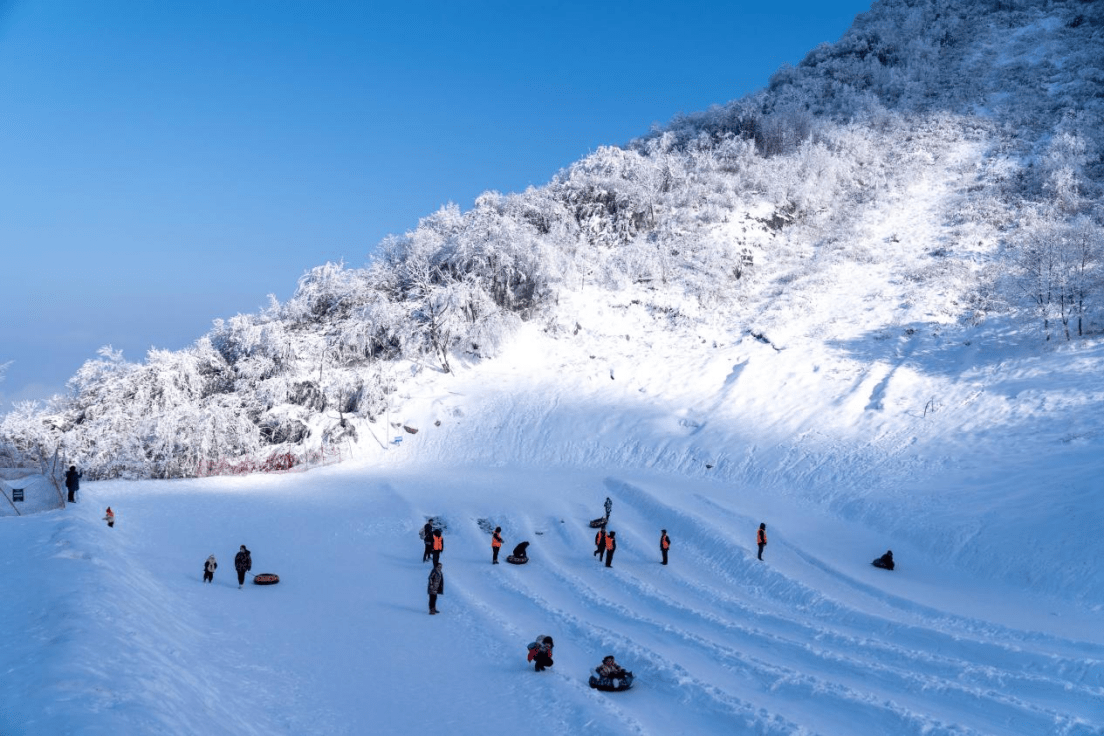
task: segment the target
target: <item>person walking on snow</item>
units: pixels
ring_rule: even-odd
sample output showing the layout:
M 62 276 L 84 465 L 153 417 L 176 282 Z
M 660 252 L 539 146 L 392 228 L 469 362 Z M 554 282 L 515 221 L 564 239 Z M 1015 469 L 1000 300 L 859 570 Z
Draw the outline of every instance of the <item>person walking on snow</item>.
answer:
M 423 529 L 423 533 L 422 535 L 424 543 L 423 563 L 429 560 L 431 557 L 433 549 L 433 530 L 431 521 L 427 521 Z
M 599 562 L 603 561 L 606 548 L 606 535 L 605 526 L 603 525 L 596 534 L 595 541 L 596 549 L 593 556 L 599 556 Z
M 427 587 L 429 608 L 429 615 L 435 615 L 439 613 L 436 608 L 436 604 L 437 596 L 444 593 L 444 584 L 442 566 L 440 562 L 435 562 L 433 570 L 429 574 Z
M 492 547 L 492 564 L 499 564 L 498 559 L 499 551 L 503 543 L 503 540 L 501 534 L 501 527 L 496 527 L 492 535 L 491 545 Z
M 234 562 L 236 571 L 238 576 L 239 589 L 243 588 L 246 573 L 251 570 L 251 554 L 245 545 L 241 545 L 238 553 L 236 554 Z
M 204 583 L 209 583 L 213 582 L 213 575 L 218 565 L 215 557 L 212 553 L 204 563 L 204 570 L 203 579 Z
M 115 521 L 115 515 L 111 508 L 107 507 L 104 519 L 106 521 L 109 528 L 113 528 Z
M 616 531 L 610 531 L 606 538 L 605 565 L 607 567 L 611 567 L 612 560 L 616 549 Z
M 76 466 L 70 466 L 65 475 L 65 483 L 68 493 L 68 503 L 75 503 L 75 494 L 79 489 L 79 480 L 83 475 L 77 471 Z
M 767 543 L 766 527 L 765 523 L 761 523 L 757 532 L 758 558 L 761 562 L 763 559 L 763 551 Z
M 662 565 L 668 565 L 668 552 L 670 545 L 670 540 L 665 529 L 661 529 L 660 546 L 662 557 Z
M 443 538 L 441 529 L 438 529 L 433 531 L 432 540 L 432 560 L 435 565 L 439 563 L 440 556 L 443 550 Z

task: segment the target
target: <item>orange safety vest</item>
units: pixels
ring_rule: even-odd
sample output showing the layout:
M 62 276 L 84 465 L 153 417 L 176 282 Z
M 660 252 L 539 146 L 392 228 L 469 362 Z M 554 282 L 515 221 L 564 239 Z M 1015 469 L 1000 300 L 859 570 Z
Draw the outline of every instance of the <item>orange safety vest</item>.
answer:
M 763 545 L 767 544 L 767 539 L 765 531 L 766 530 L 760 529 L 757 532 L 757 544 L 763 544 Z
M 665 550 L 669 548 L 670 544 L 668 536 L 666 534 L 662 535 L 660 541 L 661 545 L 661 549 Z
M 492 547 L 498 548 L 502 546 L 502 540 L 500 536 L 495 533 L 492 537 Z
M 443 537 L 439 536 L 433 536 L 433 549 L 436 551 L 443 551 Z
M 613 549 L 614 543 L 614 538 L 607 535 L 606 540 L 606 549 L 609 550 Z

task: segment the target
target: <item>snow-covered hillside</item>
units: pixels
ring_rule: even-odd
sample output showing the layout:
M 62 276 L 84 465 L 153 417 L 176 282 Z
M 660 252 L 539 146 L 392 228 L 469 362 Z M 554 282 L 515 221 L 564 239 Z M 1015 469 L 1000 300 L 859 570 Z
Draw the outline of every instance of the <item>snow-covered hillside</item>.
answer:
M 778 734 L 1099 734 L 1104 726 L 1104 595 L 1100 573 L 1101 344 L 1048 353 L 1006 341 L 1000 330 L 858 338 L 821 349 L 778 346 L 717 331 L 674 343 L 628 305 L 605 312 L 588 309 L 594 327 L 556 341 L 535 330 L 497 361 L 418 375 L 395 419 L 420 431 L 379 434 L 373 459 L 300 473 L 172 481 L 105 481 L 86 485 L 80 503 L 50 514 L 0 520 L 6 594 L 2 599 L 0 732 L 6 734 L 405 734 L 434 729 L 447 733 Z M 429 516 L 445 524 L 441 616 L 426 616 L 426 577 L 418 531 Z M 586 676 L 610 652 L 639 678 L 632 691 L 607 694 L 588 689 Z M 609 496 L 619 549 L 609 570 L 593 558 L 593 520 Z M 243 542 L 253 551 L 254 572 L 277 572 L 280 585 L 237 589 L 231 558 Z M 489 526 L 502 525 L 507 549 L 530 540 L 528 566 L 490 565 Z M 555 666 L 539 675 L 525 661 L 525 645 L 539 633 L 555 637 Z M 213 586 L 200 583 L 202 561 L 213 552 L 221 561 Z M 764 562 L 755 559 L 754 533 L 760 521 L 769 527 Z M 669 566 L 659 565 L 659 529 L 674 539 Z M 891 547 L 899 567 L 890 573 L 868 563 Z M 119 519 L 111 530 L 100 519 L 109 504 Z M 877 353 L 878 360 L 856 360 L 859 349 Z M 998 357 L 979 364 L 979 350 Z
M 815 50 L 799 68 L 782 70 L 764 94 L 686 119 L 624 148 L 599 150 L 542 188 L 515 195 L 486 194 L 469 213 L 448 206 L 384 246 L 368 269 L 326 265 L 307 274 L 291 302 L 220 323 L 186 352 L 154 351 L 138 365 L 107 349 L 74 377 L 72 394 L 44 407 L 22 407 L 3 418 L 4 453 L 25 460 L 52 449 L 89 469 L 80 503 L 54 512 L 0 519 L 4 596 L 0 597 L 0 734 L 405 734 L 409 733 L 816 734 L 1104 734 L 1104 540 L 1098 530 L 1104 509 L 1104 252 L 1098 55 L 1104 17 L 1094 2 L 879 2 L 839 43 Z M 248 461 L 337 447 L 349 461 L 304 472 L 196 479 L 213 460 Z M 445 594 L 430 618 L 419 530 L 429 516 L 445 523 Z M 610 652 L 639 677 L 632 691 L 605 695 L 587 688 L 588 671 Z M 609 496 L 620 547 L 610 570 L 597 563 L 590 525 Z M 241 543 L 253 549 L 254 572 L 278 572 L 280 585 L 237 589 L 231 559 Z M 531 541 L 529 565 L 490 565 L 490 528 L 497 524 L 511 546 Z M 555 667 L 538 675 L 525 661 L 525 645 L 539 633 L 555 637 Z M 221 563 L 213 586 L 200 583 L 202 561 L 213 552 Z M 659 529 L 674 538 L 670 566 L 659 565 Z M 890 548 L 899 566 L 890 573 L 868 563 Z M 753 540 L 761 522 L 771 539 L 760 563 Z M 100 520 L 107 505 L 119 515 L 112 530 Z

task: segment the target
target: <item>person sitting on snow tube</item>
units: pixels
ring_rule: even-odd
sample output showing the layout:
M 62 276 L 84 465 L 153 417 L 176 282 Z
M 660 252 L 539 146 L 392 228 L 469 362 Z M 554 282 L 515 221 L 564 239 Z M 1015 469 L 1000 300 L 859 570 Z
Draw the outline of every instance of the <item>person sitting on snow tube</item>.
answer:
M 885 554 L 873 561 L 871 564 L 877 567 L 889 570 L 893 570 L 895 567 L 892 550 L 888 550 Z
M 603 660 L 601 665 L 595 669 L 596 675 L 591 677 L 589 683 L 592 688 L 603 690 L 621 690 L 626 689 L 631 685 L 633 678 L 632 672 L 624 670 L 616 663 L 613 655 L 607 655 Z
M 518 544 L 514 549 L 512 554 L 507 557 L 507 561 L 513 564 L 524 564 L 528 562 L 527 553 L 527 548 L 530 544 L 527 540 Z

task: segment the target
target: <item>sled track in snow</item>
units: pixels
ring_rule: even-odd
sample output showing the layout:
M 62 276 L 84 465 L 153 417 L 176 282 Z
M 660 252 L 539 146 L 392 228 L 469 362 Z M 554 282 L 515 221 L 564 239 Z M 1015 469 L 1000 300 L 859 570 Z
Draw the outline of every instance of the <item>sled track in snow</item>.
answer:
M 513 576 L 489 572 L 466 580 L 465 604 L 491 628 L 519 634 L 496 609 L 528 612 L 538 627 L 591 652 L 613 651 L 635 672 L 652 709 L 693 710 L 730 719 L 734 728 L 756 733 L 1035 733 L 1096 734 L 1104 680 L 1103 648 L 948 614 L 879 590 L 843 574 L 799 549 L 793 550 L 807 580 L 830 578 L 836 587 L 827 596 L 786 572 L 759 563 L 741 547 L 733 546 L 718 526 L 729 519 L 706 520 L 666 505 L 647 492 L 624 483 L 607 482 L 620 511 L 616 524 L 622 547 L 609 570 L 590 557 L 590 528 L 553 522 L 553 532 L 544 534 L 533 565 Z M 657 519 L 678 539 L 677 563 L 665 568 L 624 552 L 644 548 L 644 537 L 633 530 L 658 528 Z M 799 723 L 787 718 L 785 704 L 823 703 L 821 710 L 847 722 Z M 642 732 L 643 725 L 614 702 L 602 701 L 603 708 L 632 732 Z M 596 695 L 584 691 L 586 671 L 563 673 L 575 698 Z M 861 604 L 888 609 L 892 619 L 840 600 L 839 585 Z M 731 519 L 751 529 L 748 519 Z M 548 521 L 529 526 L 547 529 Z

